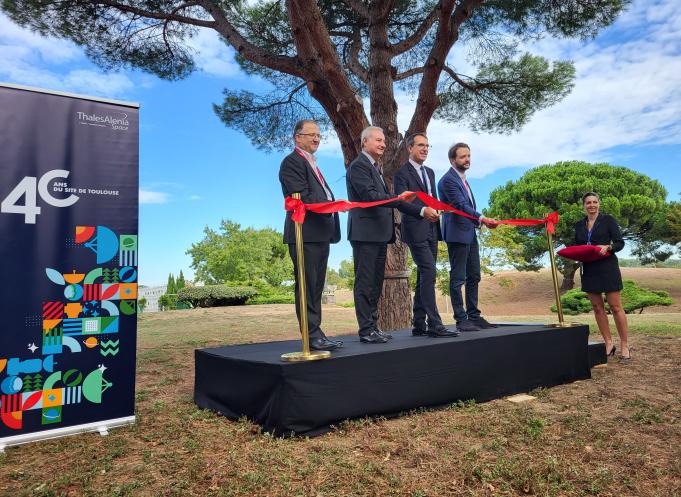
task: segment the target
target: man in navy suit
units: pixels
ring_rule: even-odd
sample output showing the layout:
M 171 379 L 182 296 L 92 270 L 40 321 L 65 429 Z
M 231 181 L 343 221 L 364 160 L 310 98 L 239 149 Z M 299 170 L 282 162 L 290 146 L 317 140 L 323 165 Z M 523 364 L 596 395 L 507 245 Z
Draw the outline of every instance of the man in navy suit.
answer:
M 408 245 L 417 268 L 416 285 L 413 304 L 413 327 L 412 332 L 413 336 L 452 337 L 457 336 L 458 332 L 449 330 L 443 324 L 437 308 L 435 295 L 436 267 L 438 248 L 438 239 L 441 239 L 438 213 L 416 198 L 412 204 L 419 212 L 404 212 L 401 218 L 401 240 Z M 422 191 L 437 198 L 434 171 L 424 164 L 429 152 L 428 138 L 425 133 L 415 133 L 407 137 L 406 144 L 410 159 L 399 169 L 394 178 L 395 193 L 399 194 L 405 191 Z
M 378 317 L 377 307 L 383 286 L 387 244 L 395 242 L 394 220 L 393 207 L 403 211 L 421 210 L 401 200 L 397 200 L 384 205 L 370 208 L 350 210 L 348 218 L 348 239 L 352 245 L 355 276 L 353 293 L 361 343 L 377 344 L 386 342 L 393 336 L 380 330 L 377 325 Z M 383 177 L 379 161 L 386 147 L 383 129 L 371 125 L 362 131 L 361 137 L 362 151 L 349 165 L 346 172 L 346 182 L 349 201 L 370 202 L 390 199 L 394 197 L 389 190 Z M 403 199 L 409 201 L 410 191 L 403 192 Z
M 340 239 L 340 228 L 338 214 L 319 214 L 307 211 L 302 228 L 304 247 L 304 264 L 309 336 L 309 345 L 312 350 L 334 350 L 342 346 L 342 342 L 326 338 L 321 328 L 322 311 L 321 300 L 326 274 L 330 243 L 337 243 Z M 334 200 L 334 196 L 316 164 L 314 154 L 320 145 L 320 127 L 313 120 L 302 120 L 295 124 L 293 136 L 295 148 L 283 161 L 280 167 L 279 177 L 284 197 L 300 192 L 302 203 L 316 203 Z M 294 268 L 296 313 L 300 323 L 300 312 L 297 252 L 296 251 L 295 226 L 291 218 L 291 212 L 287 212 L 284 229 L 284 242 L 288 245 Z
M 449 149 L 448 155 L 451 167 L 438 183 L 440 200 L 476 218 L 475 220 L 451 213 L 444 213 L 442 221 L 442 236 L 447 245 L 450 264 L 450 295 L 458 331 L 476 331 L 480 329 L 498 327 L 482 317 L 478 305 L 478 286 L 481 276 L 479 249 L 476 232 L 482 223 L 493 229 L 497 226 L 496 220 L 484 216 L 476 210 L 475 198 L 466 179 L 466 173 L 470 167 L 470 147 L 464 143 L 457 143 Z M 462 288 L 465 284 L 466 293 L 465 308 L 462 296 Z

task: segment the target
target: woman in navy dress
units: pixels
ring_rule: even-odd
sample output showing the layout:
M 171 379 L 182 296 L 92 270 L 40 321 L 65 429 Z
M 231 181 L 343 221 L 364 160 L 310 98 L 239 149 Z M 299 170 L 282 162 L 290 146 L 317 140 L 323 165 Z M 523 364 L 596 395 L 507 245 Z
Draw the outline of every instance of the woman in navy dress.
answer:
M 610 254 L 606 257 L 592 262 L 582 262 L 581 275 L 582 291 L 586 292 L 592 305 L 599 330 L 605 342 L 607 356 L 613 356 L 616 349 L 611 334 L 603 297 L 604 293 L 613 316 L 620 340 L 621 359 L 627 360 L 631 357 L 628 345 L 628 325 L 626 315 L 621 304 L 621 291 L 623 287 L 620 269 L 615 253 L 621 250 L 624 246 L 621 230 L 613 217 L 599 212 L 600 204 L 600 197 L 595 192 L 587 192 L 582 198 L 583 206 L 587 216 L 575 225 L 575 240 L 578 245 L 593 245 L 599 247 L 601 254 Z

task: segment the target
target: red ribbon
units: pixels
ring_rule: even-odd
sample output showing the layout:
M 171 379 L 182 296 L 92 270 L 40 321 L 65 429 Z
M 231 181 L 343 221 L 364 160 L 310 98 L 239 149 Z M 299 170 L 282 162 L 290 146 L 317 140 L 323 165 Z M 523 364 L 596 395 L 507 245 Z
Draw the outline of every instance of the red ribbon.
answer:
M 285 197 L 285 211 L 292 211 L 292 220 L 297 223 L 303 223 L 307 211 L 323 214 L 327 214 L 339 212 L 344 212 L 354 208 L 369 208 L 387 204 L 401 199 L 404 195 L 401 195 L 394 198 L 379 201 L 369 202 L 352 202 L 345 200 L 339 200 L 328 202 L 305 204 L 301 200 L 290 197 Z M 555 233 L 555 226 L 558 222 L 560 218 L 557 212 L 552 212 L 542 219 L 518 219 L 500 220 L 496 223 L 517 226 L 525 226 L 546 225 L 547 232 L 552 234 Z M 454 208 L 447 204 L 438 200 L 431 196 L 423 192 L 413 192 L 425 205 L 436 210 L 444 211 L 463 216 L 478 221 L 476 217 Z

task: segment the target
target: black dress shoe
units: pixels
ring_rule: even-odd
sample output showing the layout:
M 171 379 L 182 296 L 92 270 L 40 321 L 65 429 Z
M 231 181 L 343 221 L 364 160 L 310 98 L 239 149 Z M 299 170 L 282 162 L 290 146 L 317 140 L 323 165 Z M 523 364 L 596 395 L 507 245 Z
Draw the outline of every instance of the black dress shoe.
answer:
M 312 338 L 309 342 L 309 346 L 311 350 L 324 351 L 330 351 L 338 349 L 342 346 L 335 342 L 333 342 L 325 338 L 317 337 L 319 338 Z
M 415 327 L 413 328 L 412 329 L 412 335 L 415 336 L 426 336 L 429 334 L 428 333 L 427 329 L 423 328 Z
M 383 336 L 377 331 L 372 331 L 369 335 L 360 336 L 360 342 L 363 343 L 377 344 L 380 343 L 385 343 L 389 340 Z
M 456 325 L 457 331 L 462 332 L 467 332 L 478 331 L 482 329 L 475 325 L 472 321 L 468 320 L 463 320 L 465 321 L 459 321 Z
M 330 342 L 335 343 L 339 345 L 339 347 L 341 347 L 343 346 L 343 342 L 340 340 L 334 338 L 330 338 L 325 335 L 324 335 L 321 337 Z
M 387 339 L 393 339 L 393 338 L 392 334 L 390 334 L 381 330 L 377 328 L 374 330 L 380 335 Z
M 443 325 L 439 325 L 429 328 L 427 331 L 427 335 L 430 337 L 456 337 L 461 334 L 457 331 L 449 329 Z
M 476 326 L 480 329 L 485 329 L 496 328 L 499 326 L 497 325 L 489 322 L 484 318 L 481 316 L 476 319 L 471 319 L 470 321 Z

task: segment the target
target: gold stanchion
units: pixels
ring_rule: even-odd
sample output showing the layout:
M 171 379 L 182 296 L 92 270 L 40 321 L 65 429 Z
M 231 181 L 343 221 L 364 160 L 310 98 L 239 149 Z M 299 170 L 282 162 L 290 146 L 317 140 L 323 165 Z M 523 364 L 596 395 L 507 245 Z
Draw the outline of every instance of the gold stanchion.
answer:
M 569 327 L 573 326 L 572 323 L 566 323 L 564 319 L 558 283 L 558 273 L 555 260 L 553 239 L 552 234 L 547 230 L 547 236 L 553 282 L 556 303 L 559 322 L 556 324 L 549 325 L 549 326 L 560 327 Z
M 325 359 L 331 356 L 330 351 L 310 351 L 306 292 L 303 243 L 302 230 L 302 224 L 295 222 L 296 253 L 297 257 L 298 275 L 300 327 L 303 348 L 302 352 L 294 352 L 286 353 L 281 355 L 281 360 L 289 362 L 307 361 Z M 300 193 L 291 194 L 294 199 L 301 199 Z

